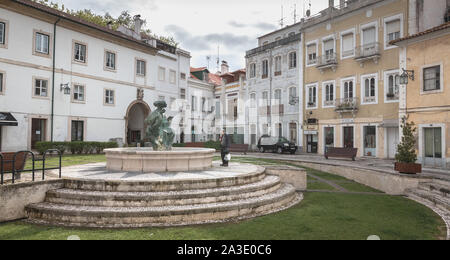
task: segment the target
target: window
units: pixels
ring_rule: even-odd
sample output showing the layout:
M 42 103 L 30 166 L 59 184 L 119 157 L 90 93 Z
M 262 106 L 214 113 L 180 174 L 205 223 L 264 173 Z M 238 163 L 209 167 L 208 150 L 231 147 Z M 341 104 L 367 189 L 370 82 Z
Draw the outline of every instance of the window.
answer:
M 74 120 L 72 121 L 71 132 L 71 141 L 84 141 L 84 121 L 80 121 Z
M 354 98 L 354 84 L 353 80 L 346 80 L 348 81 L 343 81 L 343 98 L 348 100 Z
M 0 72 L 0 94 L 4 94 L 4 73 Z
M 399 85 L 397 84 L 398 80 L 397 79 L 399 76 L 398 71 L 392 72 L 394 71 L 390 72 L 386 72 L 385 75 L 385 102 L 398 101 L 399 99 Z
M 268 92 L 266 91 L 262 93 L 263 103 L 264 101 L 264 106 L 268 106 L 269 104 Z
M 176 84 L 176 71 L 171 70 L 169 73 L 169 82 L 172 84 Z
M 206 98 L 204 97 L 202 97 L 202 112 L 206 112 L 206 104 L 207 106 L 206 102 Z
M 354 32 L 350 32 L 352 33 L 348 33 L 341 36 L 341 45 L 342 43 L 341 57 L 344 58 L 355 56 L 354 55 L 355 48 L 354 43 Z
M 336 146 L 335 145 L 334 142 L 334 127 L 325 127 L 324 130 L 325 148 L 325 152 L 328 148 Z
M 376 156 L 376 126 L 364 126 L 363 133 L 364 138 L 363 143 L 364 141 L 364 156 Z
M 312 85 L 307 87 L 308 91 L 308 99 L 307 108 L 317 108 L 317 87 L 316 85 Z
M 334 44 L 334 39 L 328 39 L 323 42 L 324 53 L 326 60 L 329 60 L 334 58 L 334 48 L 335 42 Z
M 334 82 L 329 82 L 331 83 L 324 83 L 323 90 L 324 91 L 323 94 L 324 99 L 323 102 L 323 107 L 327 107 L 334 106 L 335 90 L 334 86 Z
M 196 111 L 197 107 L 197 97 L 193 96 L 191 98 L 191 111 Z
M 250 106 L 251 108 L 255 108 L 256 106 L 256 93 L 252 93 L 251 95 L 250 93 Z
M 262 77 L 263 79 L 268 77 L 269 70 L 268 61 L 269 60 L 264 60 L 262 63 Z
M 136 60 L 136 75 L 141 76 L 145 76 L 146 74 L 146 62 L 143 60 Z
M 220 118 L 220 111 L 221 113 L 220 108 L 220 101 L 217 101 L 216 99 L 216 107 L 215 105 L 216 117 L 217 119 Z
M 74 60 L 77 62 L 86 63 L 87 48 L 86 45 L 79 43 L 75 42 L 74 45 Z
M 250 74 L 250 78 L 255 78 L 256 76 L 256 65 L 257 64 L 253 63 L 249 65 L 250 69 L 249 67 Z
M 375 75 L 370 75 L 366 76 L 363 76 L 361 81 L 363 89 L 361 91 L 363 96 L 362 103 L 365 104 L 372 104 L 377 103 L 377 80 Z
M 5 45 L 6 43 L 6 24 L 4 22 L 0 22 L 0 43 L 1 45 Z
M 307 46 L 307 65 L 312 65 L 316 64 L 317 58 L 317 44 L 315 43 Z
M 181 79 L 184 80 L 186 79 L 186 73 L 181 73 L 180 76 Z
M 276 89 L 274 93 L 274 97 L 276 104 L 277 105 L 281 105 L 282 103 L 282 93 L 281 89 L 277 89 L 277 91 Z
M 281 56 L 277 56 L 276 58 L 275 56 L 275 71 L 274 75 L 277 76 L 281 75 Z
M 104 101 L 105 99 L 105 105 L 114 105 L 115 103 L 115 91 L 110 89 L 105 89 L 105 96 Z
M 400 19 L 398 19 L 386 23 L 386 40 L 388 45 L 389 43 L 389 42 L 400 38 L 401 36 L 401 23 Z
M 85 100 L 85 87 L 82 85 L 75 84 L 73 90 L 73 101 L 78 102 L 84 102 Z
M 440 76 L 441 70 L 441 66 L 433 66 L 435 67 L 424 68 L 423 71 L 423 90 L 424 92 L 429 91 L 436 91 L 441 89 L 441 74 Z
M 289 68 L 292 69 L 297 67 L 297 53 L 295 52 L 291 52 L 289 55 Z
M 106 51 L 105 54 L 105 58 L 106 62 L 105 66 L 107 69 L 114 70 L 116 69 L 116 54 L 112 52 L 108 51 Z
M 186 89 L 180 89 L 180 99 L 185 100 L 186 100 Z
M 48 97 L 48 82 L 47 80 L 39 79 L 35 79 L 34 92 L 34 96 L 39 97 Z
M 36 53 L 48 55 L 49 53 L 49 35 L 44 34 L 42 33 L 36 32 L 35 35 L 35 51 Z
M 263 44 L 263 46 L 269 44 L 269 41 L 265 41 Z
M 372 45 L 377 42 L 376 37 L 376 27 L 374 26 L 372 27 L 370 27 L 363 29 L 363 45 L 365 46 Z
M 161 81 L 165 81 L 165 70 L 166 72 L 165 68 L 161 67 L 159 67 L 158 74 L 158 80 Z
M 297 89 L 296 87 L 293 87 L 289 88 L 289 104 L 292 106 L 294 106 L 298 103 L 296 102 L 297 96 Z

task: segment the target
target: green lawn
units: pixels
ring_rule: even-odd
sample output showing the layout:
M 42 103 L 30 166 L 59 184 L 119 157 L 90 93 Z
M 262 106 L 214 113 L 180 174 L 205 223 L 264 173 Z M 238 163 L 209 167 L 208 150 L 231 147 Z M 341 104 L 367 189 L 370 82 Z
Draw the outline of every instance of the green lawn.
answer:
M 371 235 L 378 235 L 384 240 L 395 240 L 399 239 L 412 240 L 422 239 L 428 240 L 445 238 L 445 225 L 437 215 L 426 207 L 401 197 L 326 193 L 306 193 L 303 201 L 295 207 L 282 212 L 237 223 L 221 224 L 172 228 L 153 228 L 130 230 L 97 230 L 58 228 L 32 225 L 21 222 L 9 223 L 0 225 L 0 240 L 45 239 L 59 239 L 63 240 L 72 235 L 78 235 L 82 240 L 95 239 L 153 240 L 160 239 L 174 239 L 185 240 L 196 239 L 219 240 L 235 239 L 240 240 L 260 240 L 297 239 L 301 240 L 318 239 L 322 240 L 331 239 L 349 239 L 364 240 Z
M 84 240 L 91 239 L 122 239 L 129 240 L 142 239 L 146 240 L 163 239 L 209 239 L 213 240 L 228 239 L 251 240 L 304 239 L 351 239 L 364 240 L 371 235 L 376 235 L 385 240 L 395 239 L 410 240 L 425 239 L 423 240 L 446 239 L 446 227 L 442 219 L 431 210 L 406 198 L 386 195 L 369 195 L 334 193 L 306 192 L 304 200 L 296 206 L 282 212 L 237 223 L 220 224 L 171 228 L 151 228 L 124 230 L 58 228 L 32 225 L 22 222 L 16 222 L 0 224 L 0 240 L 55 239 L 65 239 L 74 234 Z M 350 191 L 357 192 L 379 192 L 371 188 L 335 175 L 311 169 L 306 169 L 308 173 L 333 182 Z M 63 166 L 105 161 L 105 157 L 101 155 L 76 156 L 65 156 L 63 160 Z M 337 191 L 333 187 L 308 175 L 308 189 L 328 191 Z M 265 160 L 236 157 L 233 162 L 253 163 L 263 165 L 272 164 L 293 165 L 288 163 L 274 160 Z

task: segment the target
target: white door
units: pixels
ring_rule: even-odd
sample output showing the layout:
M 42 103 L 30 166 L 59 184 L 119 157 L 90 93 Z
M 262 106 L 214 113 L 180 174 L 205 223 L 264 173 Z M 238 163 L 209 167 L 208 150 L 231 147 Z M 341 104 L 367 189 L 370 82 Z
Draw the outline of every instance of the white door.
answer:
M 387 138 L 388 154 L 388 158 L 391 159 L 395 159 L 395 156 L 397 152 L 397 147 L 399 143 L 399 128 L 387 128 Z

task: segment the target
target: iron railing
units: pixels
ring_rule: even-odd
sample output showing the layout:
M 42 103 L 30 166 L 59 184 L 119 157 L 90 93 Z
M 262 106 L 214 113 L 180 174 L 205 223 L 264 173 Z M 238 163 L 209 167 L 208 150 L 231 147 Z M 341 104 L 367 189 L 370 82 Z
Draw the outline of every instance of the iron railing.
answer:
M 360 46 L 356 48 L 356 59 L 367 58 L 375 56 L 379 56 L 381 54 L 380 51 L 380 45 L 378 42 L 374 42 L 374 43 L 367 44 Z
M 42 180 L 45 180 L 45 170 L 59 170 L 59 178 L 63 177 L 62 176 L 61 166 L 62 164 L 62 155 L 60 151 L 56 149 L 50 149 L 45 151 L 43 155 L 42 159 L 37 159 L 35 155 L 32 151 L 25 150 L 16 152 L 12 157 L 12 159 L 6 160 L 4 155 L 0 153 L 0 185 L 3 185 L 5 182 L 5 174 L 12 174 L 11 181 L 14 184 L 16 180 L 16 175 L 25 172 L 32 172 L 32 180 L 34 183 L 35 179 L 36 172 L 42 171 Z M 51 154 L 56 152 L 59 158 L 59 162 L 58 167 L 46 167 L 46 163 L 47 155 Z M 16 167 L 17 158 L 19 154 L 24 154 L 24 158 L 23 167 Z M 32 169 L 26 169 L 26 161 L 28 155 L 31 155 L 32 163 Z M 36 169 L 36 162 L 42 162 L 42 168 Z M 11 170 L 5 170 L 7 164 L 11 164 Z
M 317 60 L 317 67 L 322 67 L 332 65 L 337 65 L 338 62 L 336 53 L 330 53 L 332 54 L 322 55 L 324 56 L 319 56 Z
M 358 98 L 352 97 L 354 98 L 346 98 L 336 99 L 335 104 L 335 110 L 339 112 L 354 111 L 356 111 L 358 108 Z

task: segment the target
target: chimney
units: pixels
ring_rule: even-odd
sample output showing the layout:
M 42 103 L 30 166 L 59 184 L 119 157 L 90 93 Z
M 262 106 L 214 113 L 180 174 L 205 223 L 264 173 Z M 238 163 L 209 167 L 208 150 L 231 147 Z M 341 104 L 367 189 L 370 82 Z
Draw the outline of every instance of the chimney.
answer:
M 334 7 L 334 0 L 329 0 L 329 5 L 330 9 L 332 7 Z
M 142 26 L 144 21 L 141 19 L 141 15 L 136 15 L 133 17 L 134 23 L 134 30 L 136 34 L 140 35 Z
M 107 23 L 107 28 L 111 30 L 112 30 L 112 23 L 114 22 L 110 21 Z
M 229 72 L 229 67 L 226 61 L 222 61 L 221 68 L 221 74 L 224 74 Z

